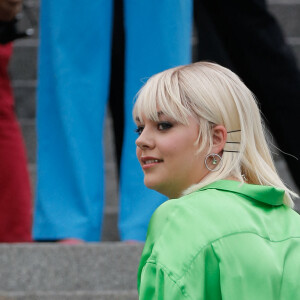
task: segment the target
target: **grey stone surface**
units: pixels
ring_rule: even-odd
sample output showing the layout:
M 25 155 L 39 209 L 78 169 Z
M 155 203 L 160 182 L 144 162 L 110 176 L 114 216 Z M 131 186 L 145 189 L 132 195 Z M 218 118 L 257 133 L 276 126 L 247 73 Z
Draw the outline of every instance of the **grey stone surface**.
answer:
M 27 151 L 27 155 L 28 161 L 29 164 L 35 163 L 36 159 L 36 134 L 35 119 L 22 119 L 20 120 L 19 121 L 19 125 L 20 124 L 24 139 Z
M 113 291 L 109 292 L 110 291 L 104 292 L 84 292 L 80 291 L 72 292 L 62 292 L 58 293 L 52 292 L 46 292 L 24 293 L 23 292 L 17 293 L 12 293 L 0 292 L 0 300 L 137 300 L 138 298 L 137 291 L 135 290 L 133 291 L 116 291 L 118 292 Z
M 21 119 L 35 119 L 36 115 L 36 81 L 34 80 L 14 80 L 13 82 L 13 86 L 15 101 L 15 110 L 18 118 Z
M 118 227 L 118 207 L 106 207 L 105 209 L 102 233 L 102 241 L 106 242 L 107 241 L 119 241 L 120 239 Z
M 115 146 L 114 137 L 112 131 L 112 119 L 108 110 L 107 116 L 105 122 L 104 134 L 105 146 L 105 161 L 106 183 L 106 198 L 109 203 L 109 206 L 118 207 L 119 202 L 118 200 L 119 190 L 119 186 L 117 168 L 116 158 L 115 151 Z
M 74 246 L 53 244 L 26 244 L 12 245 L 4 244 L 0 245 L 0 291 L 7 292 L 71 292 L 80 291 L 84 292 L 125 291 L 131 291 L 136 289 L 136 275 L 143 244 L 136 244 L 132 245 L 114 242 L 116 243 L 87 244 Z
M 35 163 L 36 159 L 36 138 L 35 123 L 35 119 L 22 119 L 18 121 L 21 127 L 26 147 L 27 151 L 27 155 L 28 161 L 29 164 Z
M 31 0 L 23 0 L 24 7 L 22 11 L 18 16 L 19 20 L 19 21 L 17 25 L 20 32 L 26 31 L 29 27 L 34 29 L 33 35 L 31 35 L 31 38 L 38 38 L 39 30 L 38 26 L 39 20 L 39 1 Z
M 296 4 L 300 4 L 300 0 L 267 0 L 266 2 L 270 5 L 275 4 L 290 5 Z
M 9 68 L 12 80 L 36 80 L 37 60 L 37 46 L 38 40 L 33 40 L 27 39 L 29 40 L 19 40 L 14 43 L 14 51 L 13 56 L 10 63 L 10 68 Z
M 270 10 L 272 13 L 276 18 L 281 26 L 281 27 L 283 31 L 287 37 L 295 37 L 300 36 L 300 3 L 296 3 L 287 5 L 288 4 L 282 3 L 278 3 L 276 4 L 272 4 L 269 6 Z
M 293 52 L 296 57 L 299 69 L 300 67 L 300 38 L 296 38 L 298 39 L 294 39 L 289 42 L 290 46 L 291 44 L 292 50 Z
M 32 192 L 32 197 L 34 200 L 35 193 L 36 177 L 36 165 L 34 164 L 28 164 L 28 171 L 30 175 L 30 179 Z

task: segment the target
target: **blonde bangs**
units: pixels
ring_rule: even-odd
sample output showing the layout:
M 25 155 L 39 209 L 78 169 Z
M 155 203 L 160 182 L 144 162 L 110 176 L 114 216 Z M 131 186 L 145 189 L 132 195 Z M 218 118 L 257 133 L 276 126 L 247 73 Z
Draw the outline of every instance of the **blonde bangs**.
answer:
M 168 70 L 162 73 L 159 73 L 149 79 L 139 92 L 137 98 L 133 111 L 133 117 L 135 121 L 138 120 L 143 124 L 143 117 L 158 122 L 160 113 L 162 113 L 166 116 L 171 118 L 180 123 L 187 125 L 189 124 L 188 117 L 193 114 L 183 105 L 186 101 L 180 91 L 177 72 L 178 68 L 173 68 L 175 69 Z

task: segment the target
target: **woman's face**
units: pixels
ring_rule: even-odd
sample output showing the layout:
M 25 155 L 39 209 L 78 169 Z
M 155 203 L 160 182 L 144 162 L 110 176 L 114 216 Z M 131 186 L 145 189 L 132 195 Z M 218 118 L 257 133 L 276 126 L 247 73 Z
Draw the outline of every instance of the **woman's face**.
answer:
M 204 160 L 206 156 L 202 153 L 196 154 L 199 145 L 195 145 L 199 132 L 199 125 L 193 117 L 189 117 L 189 126 L 178 123 L 169 117 L 165 116 L 163 113 L 159 113 L 159 121 L 157 122 L 143 118 L 143 123 L 136 119 L 137 129 L 139 136 L 136 141 L 137 148 L 136 153 L 144 173 L 144 182 L 147 187 L 155 190 L 171 198 L 176 198 L 180 196 L 183 191 L 193 184 L 200 182 L 209 172 L 205 167 Z

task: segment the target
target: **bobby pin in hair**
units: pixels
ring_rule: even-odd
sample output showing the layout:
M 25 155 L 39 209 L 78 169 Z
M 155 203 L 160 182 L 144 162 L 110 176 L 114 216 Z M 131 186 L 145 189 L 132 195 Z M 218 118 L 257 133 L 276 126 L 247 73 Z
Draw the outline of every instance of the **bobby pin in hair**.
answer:
M 229 133 L 240 132 L 242 130 L 234 130 L 230 131 L 227 131 L 227 133 Z
M 235 153 L 239 153 L 239 151 L 229 150 L 223 150 L 223 152 L 228 152 Z
M 223 150 L 223 152 L 238 153 L 239 153 L 239 151 L 231 150 Z M 231 131 L 227 131 L 227 133 L 241 132 L 240 131 L 242 130 L 233 130 Z M 236 142 L 228 141 L 226 143 L 236 144 L 240 144 L 240 142 Z

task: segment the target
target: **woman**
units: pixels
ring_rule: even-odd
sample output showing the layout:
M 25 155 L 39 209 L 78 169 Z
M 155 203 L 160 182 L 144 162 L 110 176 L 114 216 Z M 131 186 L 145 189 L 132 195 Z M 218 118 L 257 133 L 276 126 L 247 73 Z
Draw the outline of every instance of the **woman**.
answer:
M 167 70 L 150 78 L 140 92 L 133 111 L 139 136 L 136 141 L 138 158 L 143 170 L 145 185 L 171 198 L 157 209 L 151 219 L 138 273 L 138 287 L 140 299 L 231 299 L 300 299 L 299 279 L 300 273 L 300 216 L 292 210 L 293 204 L 291 196 L 297 196 L 283 184 L 276 172 L 264 134 L 259 111 L 253 95 L 237 76 L 229 70 L 213 63 L 201 62 Z

